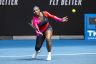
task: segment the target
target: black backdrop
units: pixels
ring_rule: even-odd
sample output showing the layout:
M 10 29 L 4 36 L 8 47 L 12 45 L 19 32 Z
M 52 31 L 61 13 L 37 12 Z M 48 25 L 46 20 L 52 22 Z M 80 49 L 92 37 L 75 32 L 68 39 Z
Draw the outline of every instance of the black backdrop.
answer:
M 33 15 L 33 11 L 32 10 L 33 6 L 37 5 L 38 6 L 39 6 L 42 11 L 46 10 L 50 12 L 50 13 L 55 15 L 59 17 L 68 16 L 69 18 L 69 22 L 63 23 L 59 23 L 51 19 L 50 18 L 50 23 L 52 26 L 54 30 L 54 34 L 57 35 L 84 35 L 84 14 L 87 13 L 96 13 L 96 0 L 83 0 L 82 5 L 83 6 L 63 6 L 59 5 L 55 6 L 50 6 L 49 4 L 49 0 L 18 0 L 18 2 L 19 2 L 17 6 L 2 6 L 1 4 L 0 9 L 0 36 L 10 36 L 14 35 L 16 36 L 20 35 L 18 36 L 25 35 L 33 35 L 35 34 L 33 29 L 28 25 L 28 22 L 30 22 Z M 77 11 L 76 13 L 72 13 L 72 11 L 71 11 L 74 7 Z

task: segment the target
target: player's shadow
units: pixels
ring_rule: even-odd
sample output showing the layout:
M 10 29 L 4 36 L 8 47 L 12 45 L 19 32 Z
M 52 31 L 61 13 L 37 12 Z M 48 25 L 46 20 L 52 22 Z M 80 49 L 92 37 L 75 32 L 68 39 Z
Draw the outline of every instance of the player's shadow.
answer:
M 40 58 L 36 59 L 29 58 L 27 59 L 16 59 L 19 60 L 31 61 L 39 60 L 42 61 L 40 60 L 44 61 L 48 61 L 44 59 L 38 59 Z

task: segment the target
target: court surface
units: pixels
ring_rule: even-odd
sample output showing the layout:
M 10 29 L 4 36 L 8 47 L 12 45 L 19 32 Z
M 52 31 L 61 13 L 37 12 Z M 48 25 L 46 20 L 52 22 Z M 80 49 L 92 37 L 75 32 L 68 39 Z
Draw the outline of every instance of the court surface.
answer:
M 78 40 L 52 40 L 52 60 L 50 61 L 46 61 L 47 54 L 46 43 L 45 41 L 43 45 L 44 46 L 42 46 L 40 54 L 38 55 L 37 59 L 32 59 L 31 57 L 34 52 L 35 40 L 0 40 L 0 64 L 96 64 L 96 41 L 92 41 Z

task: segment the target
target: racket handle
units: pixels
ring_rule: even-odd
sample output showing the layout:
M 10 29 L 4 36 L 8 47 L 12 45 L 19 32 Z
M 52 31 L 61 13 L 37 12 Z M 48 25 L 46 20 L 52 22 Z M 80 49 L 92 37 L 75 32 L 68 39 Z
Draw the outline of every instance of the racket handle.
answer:
M 31 23 L 27 23 L 31 26 L 32 28 L 32 24 Z

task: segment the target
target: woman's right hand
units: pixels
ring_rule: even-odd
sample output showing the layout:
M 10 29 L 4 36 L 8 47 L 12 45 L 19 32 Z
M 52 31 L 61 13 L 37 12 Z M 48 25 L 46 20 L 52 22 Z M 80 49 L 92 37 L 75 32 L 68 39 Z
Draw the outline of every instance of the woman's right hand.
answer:
M 39 31 L 40 32 L 36 31 L 37 36 L 38 35 L 42 35 L 43 37 L 43 33 Z
M 43 33 L 41 32 L 38 33 L 43 36 Z

